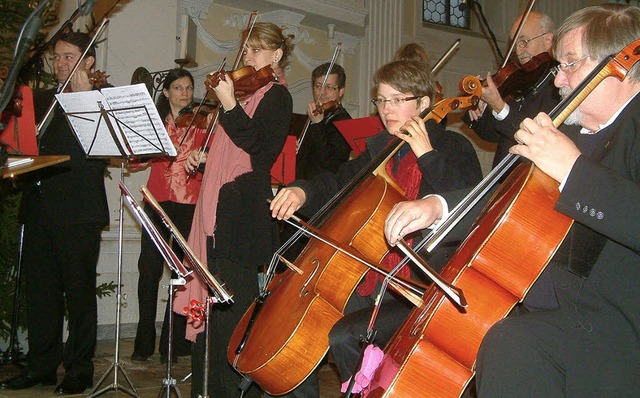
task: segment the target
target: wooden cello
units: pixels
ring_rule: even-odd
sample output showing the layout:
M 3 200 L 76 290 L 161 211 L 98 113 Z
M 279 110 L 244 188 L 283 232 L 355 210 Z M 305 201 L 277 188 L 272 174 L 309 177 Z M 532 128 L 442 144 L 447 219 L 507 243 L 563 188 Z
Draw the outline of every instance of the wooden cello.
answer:
M 371 383 L 363 393 L 364 397 L 459 397 L 474 375 L 476 357 L 481 341 L 489 328 L 508 314 L 515 304 L 521 301 L 554 254 L 572 224 L 570 218 L 553 210 L 559 195 L 558 183 L 532 165 L 520 164 L 493 196 L 473 226 L 470 234 L 441 273 L 444 278 L 463 290 L 469 306 L 463 311 L 453 305 L 434 288 L 425 293 L 422 305 L 414 310 L 386 346 L 384 357 Z M 601 81 L 610 76 L 623 80 L 629 70 L 640 58 L 640 40 L 636 40 L 615 56 L 608 57 L 564 100 L 550 114 L 556 128 Z M 501 164 L 516 156 L 511 154 Z
M 291 391 L 305 379 L 321 361 L 329 348 L 328 333 L 333 326 L 343 315 L 344 308 L 349 298 L 368 268 L 345 254 L 312 238 L 295 262 L 302 274 L 288 270 L 272 280 L 268 287 L 268 293 L 250 307 L 238 325 L 230 341 L 227 353 L 228 359 L 235 369 L 261 386 L 268 394 L 281 395 Z M 382 233 L 385 218 L 393 205 L 403 199 L 403 194 L 392 179 L 386 175 L 384 166 L 404 142 L 396 138 L 391 145 L 371 162 L 371 166 L 363 171 L 364 181 L 360 181 L 323 224 L 321 229 L 327 236 L 354 251 L 370 262 L 377 264 L 389 250 Z M 435 105 L 431 111 L 424 119 L 432 119 L 439 122 L 449 111 L 477 103 L 480 93 L 480 82 L 474 77 L 468 77 L 460 84 L 468 96 L 443 100 Z

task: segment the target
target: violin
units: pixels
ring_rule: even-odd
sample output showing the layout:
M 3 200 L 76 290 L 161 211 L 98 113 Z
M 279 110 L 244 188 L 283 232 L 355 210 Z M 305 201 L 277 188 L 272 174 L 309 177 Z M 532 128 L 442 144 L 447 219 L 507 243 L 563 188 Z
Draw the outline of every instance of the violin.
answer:
M 92 73 L 88 73 L 89 81 L 94 89 L 101 89 L 109 84 L 107 79 L 111 75 L 107 75 L 104 71 L 97 70 Z M 67 85 L 63 92 L 66 93 L 72 92 L 71 86 Z
M 221 80 L 225 79 L 226 74 L 230 76 L 234 83 L 235 97 L 240 100 L 245 99 L 270 82 L 278 80 L 277 76 L 271 67 L 268 65 L 258 70 L 251 66 L 247 66 L 228 72 L 223 69 L 207 76 L 205 80 L 205 87 L 209 90 L 215 89 Z
M 191 106 L 187 106 L 179 111 L 178 115 L 175 119 L 175 123 L 177 127 L 188 127 L 191 125 L 201 129 L 205 129 L 208 127 L 209 115 L 212 114 L 214 118 L 217 113 L 217 108 L 206 106 L 202 106 L 197 113 Z
M 507 64 L 491 77 L 492 78 L 501 96 L 504 98 L 510 97 L 519 92 L 523 92 L 534 85 L 550 68 L 552 61 L 551 55 L 546 51 L 533 57 L 523 65 L 513 62 Z
M 317 116 L 325 113 L 326 112 L 333 111 L 337 109 L 339 105 L 339 101 L 332 100 L 322 104 L 317 104 L 317 106 L 313 112 L 313 114 Z

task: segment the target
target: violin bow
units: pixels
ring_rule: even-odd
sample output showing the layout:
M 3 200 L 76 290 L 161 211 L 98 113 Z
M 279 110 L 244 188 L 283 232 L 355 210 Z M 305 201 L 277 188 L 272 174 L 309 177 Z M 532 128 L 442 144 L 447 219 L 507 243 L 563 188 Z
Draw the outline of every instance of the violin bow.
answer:
M 240 62 L 246 45 L 256 22 L 258 12 L 255 10 L 250 13 L 248 24 L 246 29 L 247 33 L 245 37 L 242 40 L 233 65 L 232 70 L 236 70 Z M 212 121 L 210 122 L 206 132 L 206 138 L 203 144 L 198 151 L 199 159 L 210 143 L 214 132 L 219 122 L 219 112 L 221 105 L 218 105 L 218 111 Z M 200 104 L 197 109 L 198 113 L 209 92 L 208 89 Z M 188 178 L 195 174 L 198 168 L 196 167 L 188 174 Z M 224 60 L 218 71 L 210 73 L 210 75 L 219 72 L 223 71 Z M 195 112 L 194 114 L 194 120 L 195 118 Z
M 321 92 L 326 85 L 326 83 L 342 47 L 342 42 L 338 42 L 336 46 L 333 53 L 328 70 L 325 74 L 321 87 Z M 296 146 L 296 155 L 299 150 L 306 135 L 306 133 L 311 123 L 310 117 L 308 117 L 305 125 L 299 140 L 297 141 Z
M 442 56 L 436 63 L 432 68 L 432 74 L 435 75 L 443 65 L 457 48 L 462 40 L 459 37 Z
M 103 18 L 103 20 L 92 37 L 89 43 L 79 59 L 72 69 L 69 75 L 61 87 L 60 92 L 64 92 L 70 81 L 75 73 L 79 68 L 82 61 L 85 57 L 90 48 L 91 48 L 106 26 L 109 21 L 107 18 Z M 39 124 L 37 125 L 38 135 L 38 140 L 41 140 L 47 127 L 50 122 L 50 118 L 53 111 L 58 101 L 55 95 L 53 100 Z
M 519 25 L 512 40 L 511 39 L 511 44 L 509 49 L 506 55 L 503 60 L 503 62 L 500 69 L 504 68 L 509 61 L 509 59 L 513 52 L 515 48 L 517 42 L 517 38 L 518 38 L 535 3 L 535 0 L 530 0 L 528 4 L 525 12 L 519 23 Z

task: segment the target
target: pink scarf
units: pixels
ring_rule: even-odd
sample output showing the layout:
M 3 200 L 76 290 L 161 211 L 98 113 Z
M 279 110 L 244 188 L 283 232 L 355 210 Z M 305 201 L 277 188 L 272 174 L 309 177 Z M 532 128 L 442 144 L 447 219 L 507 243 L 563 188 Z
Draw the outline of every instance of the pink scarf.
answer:
M 196 255 L 206 267 L 207 259 L 207 237 L 215 237 L 216 213 L 219 192 L 221 187 L 241 175 L 252 171 L 250 156 L 234 144 L 222 126 L 218 125 L 216 129 L 207 160 L 200 193 L 196 206 L 188 243 Z M 187 284 L 177 290 L 173 305 L 174 312 L 181 314 L 185 313 L 184 309 L 190 306 L 190 302 L 194 299 L 203 304 L 209 294 L 207 286 L 197 277 L 190 275 L 187 279 Z M 240 104 L 248 116 L 252 118 L 260 102 L 266 93 L 275 83 L 271 82 L 257 91 L 250 97 Z M 204 322 L 187 322 L 186 338 L 194 342 L 197 334 L 204 331 Z M 287 85 L 281 69 L 276 67 L 275 72 L 278 77 L 278 84 Z

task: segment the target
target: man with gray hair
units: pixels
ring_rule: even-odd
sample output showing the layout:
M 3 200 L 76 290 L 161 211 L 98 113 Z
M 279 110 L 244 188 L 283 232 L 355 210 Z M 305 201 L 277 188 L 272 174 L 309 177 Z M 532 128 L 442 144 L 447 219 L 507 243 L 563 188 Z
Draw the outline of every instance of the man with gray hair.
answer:
M 531 117 L 540 111 L 550 111 L 560 100 L 558 90 L 553 84 L 553 77 L 550 71 L 555 64 L 551 61 L 553 32 L 555 25 L 552 19 L 547 15 L 532 11 L 526 19 L 521 30 L 517 31 L 523 17 L 522 14 L 513 22 L 510 33 L 511 40 L 515 41 L 516 66 L 520 68 L 527 63 L 527 67 L 510 74 L 514 69 L 508 67 L 496 73 L 498 80 L 494 80 L 489 72 L 486 77 L 486 85 L 483 89 L 480 103 L 476 109 L 469 110 L 465 118 L 479 137 L 487 141 L 498 143 L 493 162 L 494 167 L 507 155 L 509 147 L 515 144 L 513 137 L 518 128 L 519 123 L 526 117 Z M 504 81 L 501 91 L 514 84 L 519 87 L 503 98 L 496 85 Z M 522 78 L 516 76 L 524 76 L 531 79 L 531 82 L 513 82 Z

